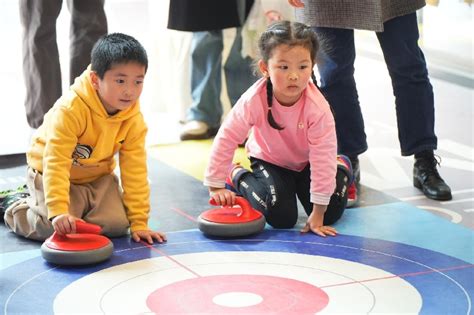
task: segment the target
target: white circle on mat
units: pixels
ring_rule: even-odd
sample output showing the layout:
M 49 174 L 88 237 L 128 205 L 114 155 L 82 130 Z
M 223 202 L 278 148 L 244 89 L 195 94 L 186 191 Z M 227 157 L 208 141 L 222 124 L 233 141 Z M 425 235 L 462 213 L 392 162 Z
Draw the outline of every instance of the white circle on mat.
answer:
M 253 275 L 268 278 L 289 279 L 288 283 L 306 283 L 328 296 L 327 305 L 322 305 L 321 314 L 344 313 L 417 313 L 421 310 L 422 298 L 416 288 L 402 278 L 381 269 L 360 263 L 328 257 L 284 252 L 246 251 L 227 251 L 225 252 L 201 252 L 146 259 L 114 266 L 88 275 L 72 283 L 59 292 L 54 302 L 54 313 L 69 313 L 72 309 L 76 313 L 151 313 L 146 301 L 155 292 L 166 286 L 172 287 L 179 283 L 196 281 L 204 277 L 225 276 L 233 277 Z M 216 303 L 228 308 L 230 313 L 235 306 L 225 303 L 226 298 L 233 292 L 242 298 L 240 308 L 247 303 L 257 303 L 260 293 L 242 290 L 236 291 L 224 286 L 222 292 L 208 298 Z M 186 305 L 186 301 L 181 301 L 180 313 L 192 314 L 193 305 Z M 291 297 L 291 288 L 274 288 L 285 293 Z M 266 301 L 262 300 L 257 304 L 248 304 L 248 307 L 257 307 Z M 203 288 L 196 288 L 196 292 L 201 292 Z M 288 298 L 281 294 L 280 299 Z
M 212 302 L 218 305 L 229 307 L 246 307 L 256 305 L 262 302 L 263 298 L 260 295 L 248 292 L 229 292 L 227 293 L 223 293 L 216 296 L 212 299 Z

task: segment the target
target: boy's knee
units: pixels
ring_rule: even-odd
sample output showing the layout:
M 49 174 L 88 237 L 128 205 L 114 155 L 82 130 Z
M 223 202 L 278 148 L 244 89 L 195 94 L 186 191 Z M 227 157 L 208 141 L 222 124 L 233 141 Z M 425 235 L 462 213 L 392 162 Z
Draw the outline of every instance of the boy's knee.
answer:
M 129 227 L 129 223 L 128 220 L 113 220 L 105 222 L 99 224 L 102 228 L 102 234 L 109 237 L 119 237 L 128 234 Z

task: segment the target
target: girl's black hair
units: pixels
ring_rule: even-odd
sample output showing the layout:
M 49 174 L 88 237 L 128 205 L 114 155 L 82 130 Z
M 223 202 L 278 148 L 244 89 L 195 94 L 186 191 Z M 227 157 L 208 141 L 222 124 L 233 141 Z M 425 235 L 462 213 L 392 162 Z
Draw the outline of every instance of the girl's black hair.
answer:
M 94 46 L 91 53 L 91 69 L 96 72 L 100 79 L 103 79 L 106 71 L 110 70 L 113 65 L 120 63 L 136 62 L 144 66 L 146 71 L 148 67 L 148 60 L 146 52 L 142 45 L 133 37 L 122 33 L 113 33 L 104 36 L 99 39 Z
M 297 46 L 301 46 L 309 50 L 312 63 L 313 66 L 316 61 L 316 57 L 319 47 L 319 45 L 316 33 L 308 26 L 302 23 L 285 21 L 280 21 L 270 25 L 267 29 L 261 36 L 258 42 L 259 53 L 260 55 L 258 59 L 263 60 L 267 65 L 276 46 L 285 45 L 292 47 Z M 267 119 L 269 123 L 274 129 L 280 130 L 285 129 L 275 121 L 271 111 L 273 96 L 273 87 L 270 78 L 268 78 L 266 87 L 267 89 L 267 96 L 268 110 Z M 315 77 L 313 71 L 311 76 L 314 84 L 317 86 Z

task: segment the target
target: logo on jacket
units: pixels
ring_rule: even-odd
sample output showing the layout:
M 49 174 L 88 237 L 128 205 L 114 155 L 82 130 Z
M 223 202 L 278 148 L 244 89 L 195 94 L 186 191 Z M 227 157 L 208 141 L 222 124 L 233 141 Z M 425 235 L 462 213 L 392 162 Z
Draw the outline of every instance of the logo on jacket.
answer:
M 73 165 L 82 165 L 79 161 L 79 159 L 89 159 L 92 154 L 93 150 L 91 146 L 82 144 L 77 144 L 72 155 L 73 161 Z

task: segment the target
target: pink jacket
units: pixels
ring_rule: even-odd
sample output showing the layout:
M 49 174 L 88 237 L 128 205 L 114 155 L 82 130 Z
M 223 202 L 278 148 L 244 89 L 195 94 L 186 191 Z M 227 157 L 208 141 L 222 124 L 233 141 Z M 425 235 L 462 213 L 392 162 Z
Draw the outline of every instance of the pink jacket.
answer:
M 327 205 L 335 189 L 336 161 L 337 144 L 334 119 L 329 106 L 327 102 L 314 84 L 309 83 L 300 100 L 292 106 L 288 107 L 282 106 L 273 98 L 272 113 L 277 123 L 285 128 L 280 131 L 271 127 L 267 121 L 266 80 L 260 79 L 244 93 L 225 119 L 213 143 L 209 163 L 205 174 L 204 185 L 214 187 L 224 187 L 226 178 L 231 167 L 234 152 L 239 143 L 243 143 L 250 131 L 252 131 L 246 144 L 248 155 L 294 171 L 302 171 L 309 162 L 311 171 L 311 202 L 316 204 Z

